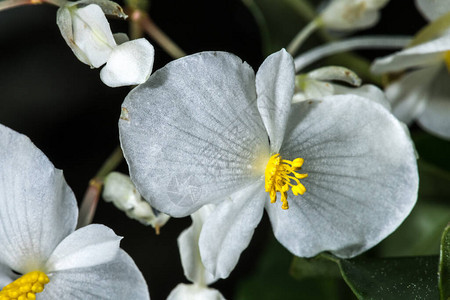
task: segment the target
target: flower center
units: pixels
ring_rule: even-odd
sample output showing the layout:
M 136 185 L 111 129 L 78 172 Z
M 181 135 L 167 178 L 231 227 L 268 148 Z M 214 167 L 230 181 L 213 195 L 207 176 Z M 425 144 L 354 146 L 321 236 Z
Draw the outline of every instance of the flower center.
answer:
M 276 203 L 276 194 L 278 191 L 281 195 L 282 209 L 288 209 L 289 207 L 287 199 L 287 191 L 291 188 L 294 195 L 305 194 L 306 189 L 299 179 L 307 178 L 308 174 L 300 174 L 296 172 L 300 169 L 303 164 L 304 160 L 303 158 L 297 158 L 292 161 L 287 160 L 283 160 L 279 153 L 271 156 L 265 170 L 265 191 L 270 193 L 271 203 Z
M 36 293 L 41 293 L 44 289 L 44 285 L 48 283 L 50 280 L 46 274 L 40 271 L 32 271 L 22 276 L 6 286 L 0 291 L 0 300 L 32 300 L 36 299 Z

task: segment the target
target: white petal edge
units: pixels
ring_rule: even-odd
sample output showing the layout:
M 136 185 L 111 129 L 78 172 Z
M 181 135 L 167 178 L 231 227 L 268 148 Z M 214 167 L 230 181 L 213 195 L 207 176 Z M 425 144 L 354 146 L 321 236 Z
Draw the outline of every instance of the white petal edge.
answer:
M 58 244 L 75 229 L 78 215 L 78 211 L 75 196 L 65 181 L 61 170 L 56 169 L 48 159 L 27 137 L 4 126 L 0 125 L 0 235 L 0 261 L 21 274 L 41 267 Z
M 56 248 L 47 261 L 45 268 L 46 271 L 51 272 L 80 268 L 85 268 L 106 263 L 114 259 L 118 252 L 121 238 L 114 233 L 111 229 L 103 225 L 96 224 L 92 224 L 75 231 L 64 239 Z
M 378 74 L 382 73 L 399 71 L 413 67 L 422 67 L 435 64 L 442 63 L 444 62 L 444 52 L 450 50 L 450 34 L 446 35 L 425 43 L 403 50 L 382 58 L 376 59 L 371 67 L 371 71 Z
M 154 48 L 145 38 L 138 39 L 123 43 L 113 49 L 108 59 L 106 64 L 101 70 L 100 75 L 102 82 L 111 87 L 115 87 L 140 84 L 145 82 L 150 75 L 153 67 L 154 57 Z
M 387 110 L 391 111 L 391 107 L 389 101 L 386 96 L 384 92 L 375 85 L 367 84 L 361 86 L 356 88 L 352 88 L 346 87 L 342 85 L 337 84 L 333 84 L 335 92 L 335 95 L 340 95 L 351 94 L 359 96 L 373 101 L 381 105 L 387 109 Z
M 284 133 L 289 113 L 295 86 L 295 70 L 292 56 L 283 49 L 265 58 L 256 75 L 256 90 L 258 101 L 258 108 L 270 139 L 271 151 L 276 153 L 280 148 L 283 141 Z
M 269 200 L 264 188 L 264 182 L 260 180 L 236 193 L 229 198 L 223 200 L 209 216 L 204 223 L 200 236 L 199 245 L 201 257 L 206 270 L 216 277 L 227 278 L 236 265 L 243 250 L 246 249 L 253 235 L 254 230 L 259 223 L 262 217 L 264 209 L 264 202 Z
M 122 105 L 122 115 L 119 121 L 119 129 L 121 145 L 130 170 L 130 176 L 142 196 L 154 207 L 160 211 L 175 217 L 187 216 L 206 204 L 219 201 L 252 182 L 263 174 L 265 166 L 253 168 L 255 160 L 269 156 L 269 148 L 267 134 L 256 106 L 256 98 L 254 72 L 249 66 L 236 56 L 223 52 L 204 52 L 173 61 L 151 75 L 148 81 L 131 91 Z
M 178 245 L 182 264 L 185 276 L 193 283 L 205 286 L 214 282 L 218 279 L 206 270 L 201 260 L 199 248 L 199 237 L 205 220 L 211 213 L 215 209 L 215 205 L 205 205 L 196 212 L 194 212 L 191 216 L 193 222 L 190 227 L 182 232 L 178 238 Z
M 289 124 L 290 130 L 280 153 L 288 159 L 303 157 L 305 161 L 300 172 L 309 174 L 302 182 L 307 189 L 303 196 L 292 196 L 288 198 L 290 208 L 286 211 L 270 205 L 266 205 L 276 238 L 290 251 L 297 256 L 312 257 L 323 251 L 330 251 L 340 257 L 352 257 L 374 246 L 397 228 L 407 216 L 416 202 L 418 185 L 418 178 L 415 154 L 411 141 L 402 124 L 382 106 L 369 100 L 357 96 L 340 95 L 326 97 L 319 101 L 302 102 L 294 105 L 291 112 L 292 120 Z
M 225 300 L 222 294 L 217 290 L 209 288 L 203 286 L 187 284 L 178 284 L 171 292 L 166 300 Z
M 45 287 L 43 292 L 38 295 L 38 299 L 41 295 L 44 299 L 50 299 L 54 300 L 59 299 L 101 300 L 116 299 L 133 299 L 146 300 L 150 299 L 147 285 L 143 276 L 130 256 L 120 249 L 114 259 L 104 264 L 84 268 L 70 269 L 49 274 L 50 281 Z

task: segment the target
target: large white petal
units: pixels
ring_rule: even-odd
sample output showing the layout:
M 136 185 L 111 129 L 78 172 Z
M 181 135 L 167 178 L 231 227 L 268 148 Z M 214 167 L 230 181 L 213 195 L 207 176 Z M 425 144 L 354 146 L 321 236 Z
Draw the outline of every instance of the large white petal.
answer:
M 225 300 L 222 294 L 217 290 L 209 288 L 203 286 L 187 284 L 178 284 L 171 292 L 166 300 Z
M 98 68 L 106 62 L 112 50 L 116 45 L 108 22 L 102 10 L 98 5 L 90 4 L 90 5 L 77 9 L 72 7 L 72 16 L 73 38 L 74 42 L 83 53 L 91 66 Z
M 0 124 L 0 246 L 0 260 L 17 272 L 24 273 L 42 266 L 59 242 L 73 231 L 76 224 L 78 212 L 74 195 L 64 179 L 62 171 L 55 169 L 53 165 L 41 151 L 26 137 Z
M 292 196 L 288 198 L 290 208 L 286 211 L 274 206 L 266 205 L 275 235 L 280 242 L 295 255 L 309 257 L 313 256 L 323 251 L 329 251 L 341 257 L 352 257 L 375 245 L 397 228 L 410 212 L 417 198 L 418 180 L 416 160 L 412 143 L 401 123 L 382 106 L 369 100 L 357 96 L 345 95 L 327 97 L 320 101 L 311 101 L 299 103 L 292 107 L 289 131 L 280 154 L 289 159 L 304 157 L 304 163 L 300 173 L 307 173 L 308 177 L 301 180 L 307 189 L 303 196 Z
M 426 18 L 430 21 L 434 20 L 442 16 L 450 11 L 450 1 L 446 0 L 416 0 L 416 5 L 419 10 L 423 15 Z
M 114 258 L 119 250 L 119 246 L 121 238 L 114 233 L 111 229 L 103 225 L 96 224 L 92 224 L 85 227 L 80 228 L 68 236 L 57 246 L 55 250 L 50 256 L 46 264 L 45 270 L 50 272 L 76 268 L 84 268 L 101 264 L 108 262 Z
M 65 270 L 49 274 L 50 282 L 45 286 L 44 291 L 36 297 L 49 300 L 70 299 L 88 300 L 111 299 L 136 299 L 143 300 L 150 299 L 147 285 L 141 273 L 134 262 L 129 255 L 120 249 L 114 260 L 107 263 L 90 267 Z
M 376 59 L 371 68 L 372 72 L 377 73 L 395 72 L 403 70 L 407 68 L 416 67 L 421 67 L 438 63 L 443 62 L 444 56 L 444 52 L 450 50 L 450 34 L 449 34 L 428 42 L 403 50 L 382 58 Z
M 429 98 L 425 106 L 423 113 L 419 116 L 418 121 L 423 128 L 436 135 L 446 139 L 450 139 L 450 76 L 446 68 L 442 67 L 439 73 L 433 77 L 432 83 L 429 87 L 429 92 L 428 94 Z
M 201 230 L 206 219 L 215 208 L 215 205 L 205 205 L 196 212 L 191 215 L 193 223 L 190 227 L 182 232 L 178 238 L 178 243 L 181 260 L 185 276 L 193 283 L 205 286 L 214 282 L 219 278 L 216 278 L 205 269 L 201 260 L 199 248 L 199 239 Z
M 399 120 L 407 124 L 411 123 L 422 113 L 425 108 L 427 101 L 429 101 L 429 95 L 431 91 L 431 86 L 436 77 L 437 73 L 442 66 L 439 65 L 418 70 L 412 71 L 404 75 L 397 81 L 389 85 L 386 89 L 386 95 L 392 104 L 392 112 Z
M 236 265 L 242 252 L 248 245 L 253 235 L 254 230 L 259 223 L 263 214 L 264 208 L 264 204 L 269 198 L 264 188 L 264 182 L 261 180 L 252 185 L 236 193 L 221 203 L 217 207 L 209 216 L 203 226 L 199 242 L 200 251 L 202 260 L 207 270 L 216 277 L 227 278 Z
M 291 105 L 295 84 L 295 70 L 292 56 L 283 49 L 266 58 L 256 74 L 256 89 L 258 100 L 258 108 L 269 136 L 272 152 L 277 153 L 280 148 L 282 143 Z
M 187 216 L 205 204 L 219 201 L 224 197 L 248 185 L 264 173 L 264 166 L 254 169 L 255 161 L 265 156 L 268 160 L 269 150 L 267 134 L 256 106 L 256 96 L 253 70 L 245 63 L 234 55 L 221 52 L 204 52 L 173 61 L 153 74 L 147 82 L 134 89 L 126 98 L 122 106 L 122 114 L 119 123 L 121 145 L 130 170 L 130 176 L 140 193 L 154 208 L 173 216 Z
M 115 87 L 140 84 L 146 81 L 150 75 L 153 67 L 154 55 L 154 48 L 145 38 L 138 39 L 126 42 L 114 48 L 109 57 L 106 64 L 101 71 L 100 76 L 102 81 L 107 85 L 111 87 Z

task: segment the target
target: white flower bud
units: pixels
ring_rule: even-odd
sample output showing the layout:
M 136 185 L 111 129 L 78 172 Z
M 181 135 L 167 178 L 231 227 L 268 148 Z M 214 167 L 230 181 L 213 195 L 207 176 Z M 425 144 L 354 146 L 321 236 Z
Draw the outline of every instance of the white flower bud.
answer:
M 333 0 L 324 10 L 321 14 L 320 18 L 326 28 L 339 31 L 349 31 L 368 28 L 374 25 L 379 20 L 379 10 L 390 0 Z
M 102 70 L 101 77 L 102 81 L 107 85 L 111 87 L 140 84 L 146 81 L 152 71 L 154 56 L 154 50 L 152 45 L 145 39 L 141 39 L 129 41 L 125 34 L 113 35 L 104 13 L 111 14 L 119 17 L 126 18 L 121 7 L 117 4 L 111 1 L 105 0 L 83 0 L 76 2 L 70 2 L 59 9 L 57 13 L 57 23 L 63 37 L 78 59 L 92 68 L 97 68 L 107 63 L 106 67 Z
M 119 209 L 125 212 L 127 216 L 140 222 L 145 225 L 150 225 L 155 228 L 156 232 L 159 233 L 159 228 L 163 226 L 168 221 L 170 217 L 163 213 L 155 212 L 147 202 L 143 200 L 141 196 L 128 176 L 125 175 L 118 172 L 111 172 L 105 179 L 103 192 L 102 196 L 106 202 L 111 202 Z

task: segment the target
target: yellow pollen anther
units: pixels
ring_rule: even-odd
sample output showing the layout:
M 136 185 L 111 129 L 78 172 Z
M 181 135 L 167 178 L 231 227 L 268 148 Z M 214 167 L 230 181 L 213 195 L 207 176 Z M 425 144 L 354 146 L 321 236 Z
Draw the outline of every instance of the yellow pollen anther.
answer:
M 289 207 L 287 199 L 287 191 L 291 188 L 294 195 L 301 195 L 305 193 L 306 189 L 302 183 L 298 179 L 306 178 L 309 175 L 296 173 L 301 167 L 304 161 L 302 158 L 297 158 L 292 161 L 287 160 L 283 160 L 279 153 L 271 156 L 265 170 L 265 191 L 270 193 L 271 203 L 276 203 L 276 193 L 279 192 L 281 196 L 282 209 L 288 209 Z M 289 174 L 295 175 L 293 177 Z
M 32 271 L 22 276 L 6 286 L 0 291 L 0 300 L 32 300 L 36 299 L 36 293 L 41 293 L 44 289 L 44 285 L 48 283 L 50 280 L 46 274 L 40 271 Z

